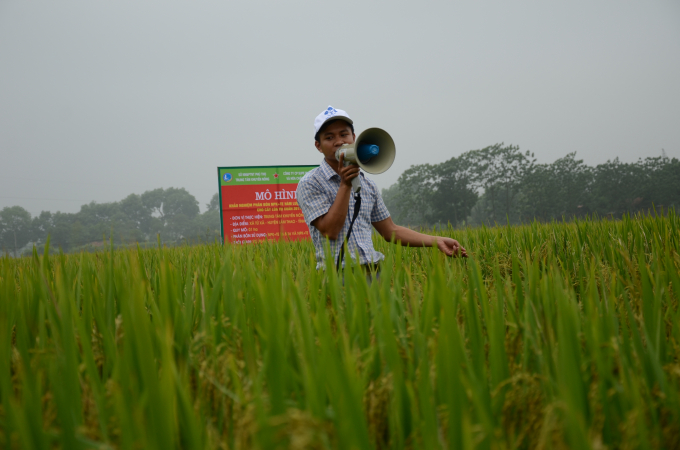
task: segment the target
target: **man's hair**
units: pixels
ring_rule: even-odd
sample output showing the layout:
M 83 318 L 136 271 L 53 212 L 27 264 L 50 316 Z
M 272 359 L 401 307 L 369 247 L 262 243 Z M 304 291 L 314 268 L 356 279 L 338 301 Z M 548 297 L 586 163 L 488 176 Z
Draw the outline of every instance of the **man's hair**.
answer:
M 350 123 L 342 119 L 338 118 L 339 119 L 330 120 L 323 124 L 319 131 L 315 134 L 315 138 L 314 136 L 316 142 L 320 142 L 319 137 L 320 139 L 320 134 L 331 124 L 339 120 L 341 120 L 349 126 L 352 132 L 353 133 L 354 133 L 354 129 L 353 124 Z

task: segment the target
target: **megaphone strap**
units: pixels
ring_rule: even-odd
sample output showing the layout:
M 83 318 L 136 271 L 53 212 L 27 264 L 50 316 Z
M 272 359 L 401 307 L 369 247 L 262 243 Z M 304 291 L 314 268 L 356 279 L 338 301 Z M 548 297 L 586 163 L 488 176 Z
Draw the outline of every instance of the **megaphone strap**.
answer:
M 354 197 L 355 199 L 354 211 L 347 234 L 345 239 L 342 243 L 341 249 L 339 257 L 337 261 L 336 269 L 339 273 L 343 258 L 344 260 L 345 241 L 347 241 L 347 245 L 349 245 L 349 239 L 355 222 L 359 214 L 360 209 L 361 205 L 361 197 L 360 192 L 356 192 Z

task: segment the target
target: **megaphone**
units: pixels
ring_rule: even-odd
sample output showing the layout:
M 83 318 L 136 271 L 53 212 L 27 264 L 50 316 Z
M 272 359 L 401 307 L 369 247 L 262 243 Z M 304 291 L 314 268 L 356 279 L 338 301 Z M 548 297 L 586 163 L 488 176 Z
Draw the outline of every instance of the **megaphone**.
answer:
M 356 164 L 367 173 L 376 174 L 382 173 L 389 169 L 393 163 L 396 155 L 396 150 L 394 142 L 390 135 L 385 131 L 379 128 L 369 128 L 361 133 L 357 138 L 353 144 L 346 144 L 340 147 L 336 152 L 335 156 L 339 161 L 340 155 L 344 154 L 344 165 Z M 352 180 L 352 191 L 356 193 L 361 190 L 360 177 L 358 176 Z

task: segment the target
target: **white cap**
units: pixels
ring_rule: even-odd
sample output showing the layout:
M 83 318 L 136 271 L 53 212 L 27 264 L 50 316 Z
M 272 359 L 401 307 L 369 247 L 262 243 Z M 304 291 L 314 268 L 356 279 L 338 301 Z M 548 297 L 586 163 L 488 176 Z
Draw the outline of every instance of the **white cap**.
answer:
M 336 109 L 330 106 L 319 114 L 316 118 L 314 122 L 315 132 L 315 136 L 324 124 L 325 123 L 330 120 L 341 119 L 353 125 L 353 122 L 345 111 Z

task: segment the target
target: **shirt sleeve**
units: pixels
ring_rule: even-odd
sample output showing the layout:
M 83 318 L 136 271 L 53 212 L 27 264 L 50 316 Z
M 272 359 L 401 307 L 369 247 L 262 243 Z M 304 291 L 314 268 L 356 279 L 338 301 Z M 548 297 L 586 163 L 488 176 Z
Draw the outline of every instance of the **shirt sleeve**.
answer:
M 371 212 L 371 223 L 379 222 L 386 219 L 391 216 L 388 210 L 376 185 L 372 182 L 372 187 L 375 194 L 376 201 Z
M 319 217 L 327 213 L 331 206 L 327 195 L 312 181 L 303 179 L 299 182 L 296 195 L 298 204 L 302 211 L 306 223 L 310 226 L 313 221 Z

